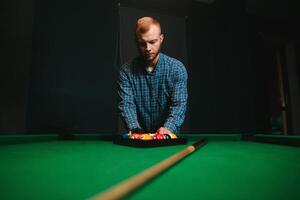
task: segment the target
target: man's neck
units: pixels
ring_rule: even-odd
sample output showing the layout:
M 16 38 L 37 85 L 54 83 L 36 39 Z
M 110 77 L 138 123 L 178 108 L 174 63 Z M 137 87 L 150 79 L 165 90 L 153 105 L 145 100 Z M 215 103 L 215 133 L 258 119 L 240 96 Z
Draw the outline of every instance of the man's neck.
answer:
M 147 62 L 147 70 L 148 72 L 152 72 L 154 70 L 159 59 L 160 54 L 158 54 L 156 58 L 152 61 L 151 62 Z

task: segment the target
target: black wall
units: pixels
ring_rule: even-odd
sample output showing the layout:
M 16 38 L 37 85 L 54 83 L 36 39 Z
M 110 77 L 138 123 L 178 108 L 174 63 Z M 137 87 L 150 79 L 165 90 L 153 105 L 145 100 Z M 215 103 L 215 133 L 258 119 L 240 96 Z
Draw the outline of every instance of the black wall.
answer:
M 117 125 L 116 102 L 116 88 L 115 81 L 117 73 L 116 57 L 117 33 L 117 3 L 113 1 L 62 1 L 22 1 L 14 0 L 1 3 L 1 34 L 1 67 L 0 130 L 2 134 L 49 132 L 64 130 L 83 130 L 96 131 L 102 133 L 110 133 L 115 131 Z
M 47 1 L 38 1 L 37 4 L 33 34 L 33 54 L 32 77 L 30 85 L 30 90 L 29 109 L 27 117 L 28 128 L 30 132 L 37 132 L 53 130 L 91 131 L 95 131 L 103 133 L 110 133 L 115 132 L 117 124 L 116 105 L 116 81 L 117 70 L 116 61 L 117 57 L 116 53 L 117 37 L 117 4 L 113 1 L 74 1 L 51 0 Z
M 0 133 L 22 133 L 26 131 L 26 116 L 27 108 L 28 92 L 32 60 L 32 32 L 34 16 L 34 9 L 35 5 L 34 0 L 23 1 L 21 0 L 0 1 Z
M 191 119 L 192 129 L 206 131 L 228 131 L 253 130 L 255 127 L 255 86 L 254 75 L 251 63 L 250 44 L 250 34 L 251 26 L 249 26 L 247 17 L 245 11 L 244 2 L 232 0 L 230 1 L 217 1 L 212 5 L 195 4 L 191 6 L 191 15 L 188 16 L 188 42 L 190 68 L 191 88 L 190 102 L 193 113 Z

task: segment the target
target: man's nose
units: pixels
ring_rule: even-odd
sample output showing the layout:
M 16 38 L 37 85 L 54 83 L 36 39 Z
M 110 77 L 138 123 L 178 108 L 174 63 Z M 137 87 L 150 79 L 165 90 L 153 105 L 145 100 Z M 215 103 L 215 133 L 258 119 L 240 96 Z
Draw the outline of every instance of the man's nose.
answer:
M 151 49 L 151 45 L 147 43 L 146 46 L 146 51 L 150 51 Z

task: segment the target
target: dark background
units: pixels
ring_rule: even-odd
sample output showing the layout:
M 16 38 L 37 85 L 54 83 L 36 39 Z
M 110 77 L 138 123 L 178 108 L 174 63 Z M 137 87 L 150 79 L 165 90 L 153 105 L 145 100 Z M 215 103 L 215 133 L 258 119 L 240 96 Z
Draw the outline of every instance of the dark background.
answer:
M 296 1 L 248 0 L 217 0 L 209 4 L 198 1 L 186 0 L 173 1 L 169 0 L 125 0 L 121 1 L 111 0 L 98 1 L 94 0 L 81 1 L 51 0 L 37 1 L 5 0 L 0 3 L 1 42 L 0 77 L 0 134 L 50 133 L 60 131 L 96 132 L 105 134 L 116 133 L 118 125 L 116 81 L 119 65 L 119 21 L 118 14 L 119 6 L 141 9 L 166 15 L 184 17 L 186 21 L 187 61 L 189 77 L 189 126 L 183 131 L 190 132 L 259 132 L 270 131 L 269 113 L 272 106 L 272 99 L 269 90 L 273 77 L 274 48 L 282 49 L 287 42 L 292 42 L 297 51 L 295 57 L 299 58 L 299 13 Z M 296 134 L 300 132 L 296 125 L 299 120 L 297 107 L 290 107 L 288 111 L 290 119 L 289 132 Z M 299 80 L 299 59 L 296 58 L 297 76 Z M 295 91 L 299 94 L 299 84 Z M 286 91 L 291 91 L 288 85 Z

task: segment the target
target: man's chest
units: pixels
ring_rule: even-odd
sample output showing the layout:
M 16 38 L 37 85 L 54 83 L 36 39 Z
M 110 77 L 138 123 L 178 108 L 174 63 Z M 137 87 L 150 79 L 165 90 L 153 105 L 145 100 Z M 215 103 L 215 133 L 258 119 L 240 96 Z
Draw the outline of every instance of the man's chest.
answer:
M 157 74 L 155 75 L 145 75 L 134 77 L 132 79 L 132 83 L 131 83 L 134 93 L 138 95 L 139 94 L 146 95 L 149 93 L 160 95 L 165 95 L 169 96 L 172 90 L 174 83 L 170 74 Z

